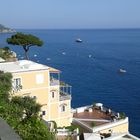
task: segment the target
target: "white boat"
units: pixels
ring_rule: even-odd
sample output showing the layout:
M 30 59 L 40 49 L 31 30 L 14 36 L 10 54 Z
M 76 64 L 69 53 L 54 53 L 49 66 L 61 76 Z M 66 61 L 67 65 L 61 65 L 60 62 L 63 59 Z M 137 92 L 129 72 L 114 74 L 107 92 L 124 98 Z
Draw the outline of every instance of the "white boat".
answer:
M 77 38 L 76 41 L 77 42 L 81 43 L 83 41 L 79 38 Z
M 93 56 L 90 54 L 87 56 L 90 58 Z
M 126 73 L 126 70 L 122 69 L 119 69 L 119 72 L 122 73 Z
M 66 55 L 66 52 L 62 52 L 63 55 Z
M 47 58 L 47 61 L 50 61 L 51 59 L 52 58 Z

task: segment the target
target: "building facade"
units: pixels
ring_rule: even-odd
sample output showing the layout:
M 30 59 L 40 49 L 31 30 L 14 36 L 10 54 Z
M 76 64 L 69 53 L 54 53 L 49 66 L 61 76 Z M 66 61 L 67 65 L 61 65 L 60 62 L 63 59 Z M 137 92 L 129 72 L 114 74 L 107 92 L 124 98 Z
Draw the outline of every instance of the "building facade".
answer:
M 71 107 L 71 94 L 70 96 L 71 90 L 71 86 L 60 81 L 60 71 L 56 69 L 40 64 L 31 61 L 25 60 L 19 60 L 21 61 L 11 62 L 1 63 L 0 65 L 0 69 L 3 71 L 7 72 L 11 72 L 13 76 L 13 85 L 12 96 L 29 96 L 35 99 L 36 99 L 37 103 L 41 104 L 42 105 L 40 114 L 44 120 L 48 122 L 50 121 L 54 121 L 56 122 L 58 127 L 68 126 L 71 125 L 72 118 Z

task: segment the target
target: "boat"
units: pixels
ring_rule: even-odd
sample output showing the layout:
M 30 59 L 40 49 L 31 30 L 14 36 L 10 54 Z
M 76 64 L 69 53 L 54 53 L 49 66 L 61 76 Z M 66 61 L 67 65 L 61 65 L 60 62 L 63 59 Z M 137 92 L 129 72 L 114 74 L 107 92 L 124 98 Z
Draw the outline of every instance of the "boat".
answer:
M 34 53 L 34 57 L 37 57 L 36 53 L 35 55 Z
M 81 43 L 82 41 L 79 37 L 78 39 L 77 37 L 76 42 Z
M 52 60 L 50 59 L 52 58 L 47 58 L 48 61 Z
M 126 70 L 124 69 L 119 69 L 119 72 L 122 73 L 126 73 Z
M 63 55 L 66 55 L 66 52 L 62 52 Z
M 93 56 L 90 54 L 87 56 L 90 58 Z

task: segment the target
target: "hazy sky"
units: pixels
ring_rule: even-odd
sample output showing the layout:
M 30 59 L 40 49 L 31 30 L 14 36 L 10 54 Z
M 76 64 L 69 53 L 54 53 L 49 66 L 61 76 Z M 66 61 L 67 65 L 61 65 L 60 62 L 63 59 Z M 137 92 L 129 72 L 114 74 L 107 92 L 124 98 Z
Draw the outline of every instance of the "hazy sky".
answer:
M 0 0 L 0 23 L 13 28 L 47 28 L 45 29 L 52 28 L 125 28 L 140 28 L 140 0 Z

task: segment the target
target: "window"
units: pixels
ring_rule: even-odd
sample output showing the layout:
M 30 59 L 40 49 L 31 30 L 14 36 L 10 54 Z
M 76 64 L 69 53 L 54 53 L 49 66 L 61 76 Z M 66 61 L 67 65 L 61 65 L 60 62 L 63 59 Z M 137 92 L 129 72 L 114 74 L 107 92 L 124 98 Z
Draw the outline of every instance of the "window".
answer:
M 42 115 L 46 115 L 46 111 L 42 111 Z
M 53 90 L 52 94 L 52 98 L 54 98 L 55 95 L 53 94 L 55 94 Z
M 66 108 L 67 104 L 63 103 L 62 105 L 61 103 L 59 110 L 60 108 L 60 112 L 65 112 L 66 110 Z
M 37 74 L 36 77 L 36 83 L 38 84 L 42 84 L 44 81 L 44 75 L 42 74 Z
M 57 95 L 58 91 L 56 90 L 51 90 L 50 92 L 50 96 L 52 99 L 56 99 L 57 97 Z
M 33 95 L 33 99 L 36 99 L 38 97 L 34 96 Z
M 14 81 L 14 87 L 17 89 L 21 89 L 21 78 L 15 78 Z
M 20 78 L 16 78 L 15 80 L 14 78 L 14 85 L 17 86 L 21 85 L 21 79 Z
M 61 112 L 65 112 L 66 111 L 66 107 L 67 106 L 63 105 L 61 107 Z

